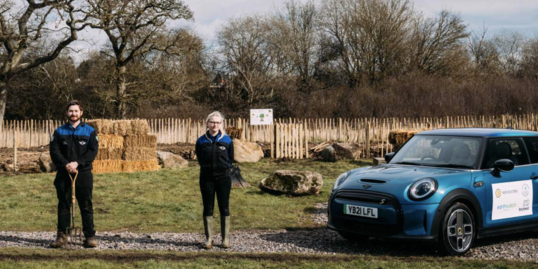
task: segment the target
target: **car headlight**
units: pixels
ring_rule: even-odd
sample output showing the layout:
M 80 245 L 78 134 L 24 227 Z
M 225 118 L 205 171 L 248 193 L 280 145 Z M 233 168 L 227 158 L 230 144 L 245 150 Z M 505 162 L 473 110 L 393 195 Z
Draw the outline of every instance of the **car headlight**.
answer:
M 428 198 L 431 196 L 436 192 L 438 185 L 436 180 L 432 178 L 423 178 L 413 183 L 409 189 L 408 194 L 409 198 L 413 200 L 423 200 Z
M 347 172 L 346 172 L 340 175 L 335 182 L 334 187 L 333 185 L 333 190 L 337 189 L 347 178 L 350 173 L 349 171 Z

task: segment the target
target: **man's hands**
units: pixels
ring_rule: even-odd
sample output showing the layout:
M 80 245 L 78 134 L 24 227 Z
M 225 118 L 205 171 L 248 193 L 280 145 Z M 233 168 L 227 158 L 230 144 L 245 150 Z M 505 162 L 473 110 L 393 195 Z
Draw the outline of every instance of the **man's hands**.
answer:
M 77 172 L 78 164 L 77 162 L 70 162 L 72 163 L 68 163 L 65 167 L 68 172 L 72 174 L 76 173 Z

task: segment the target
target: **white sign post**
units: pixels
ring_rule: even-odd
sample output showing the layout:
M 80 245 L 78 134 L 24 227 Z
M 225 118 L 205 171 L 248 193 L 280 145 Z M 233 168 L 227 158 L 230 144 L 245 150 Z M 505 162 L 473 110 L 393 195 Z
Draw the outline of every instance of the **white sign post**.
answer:
M 273 110 L 271 109 L 251 109 L 250 112 L 250 125 L 272 125 L 273 123 Z

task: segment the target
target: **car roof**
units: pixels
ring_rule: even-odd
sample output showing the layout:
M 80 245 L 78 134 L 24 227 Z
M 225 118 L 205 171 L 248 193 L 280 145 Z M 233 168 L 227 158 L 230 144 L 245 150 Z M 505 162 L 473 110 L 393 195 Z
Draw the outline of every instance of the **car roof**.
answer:
M 440 129 L 424 131 L 417 134 L 418 135 L 437 135 L 460 136 L 464 136 L 487 137 L 523 137 L 538 136 L 538 132 L 510 129 L 488 128 L 454 128 L 450 129 Z

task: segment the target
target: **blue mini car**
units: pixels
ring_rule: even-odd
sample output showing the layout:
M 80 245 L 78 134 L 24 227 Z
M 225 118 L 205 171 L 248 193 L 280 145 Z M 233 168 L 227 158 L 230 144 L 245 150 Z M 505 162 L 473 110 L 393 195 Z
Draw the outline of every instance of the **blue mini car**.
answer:
M 522 130 L 466 128 L 425 131 L 417 134 L 403 145 L 396 153 L 390 153 L 385 156 L 388 164 L 355 169 L 338 176 L 330 197 L 328 210 L 329 216 L 328 227 L 337 231 L 348 240 L 359 240 L 370 236 L 431 241 L 438 242 L 442 250 L 453 255 L 462 255 L 472 247 L 475 239 L 529 230 L 538 229 L 538 198 L 534 192 L 534 187 L 538 187 L 538 133 Z

